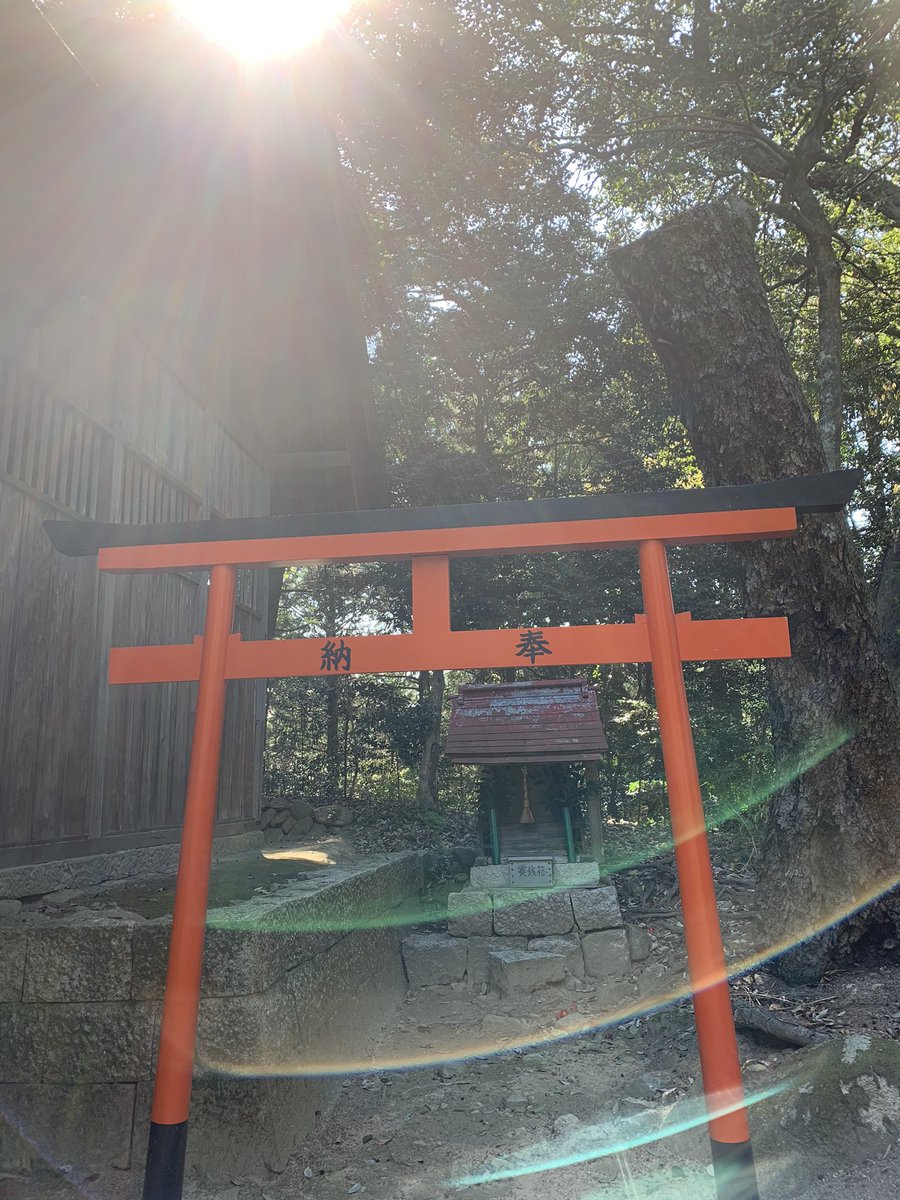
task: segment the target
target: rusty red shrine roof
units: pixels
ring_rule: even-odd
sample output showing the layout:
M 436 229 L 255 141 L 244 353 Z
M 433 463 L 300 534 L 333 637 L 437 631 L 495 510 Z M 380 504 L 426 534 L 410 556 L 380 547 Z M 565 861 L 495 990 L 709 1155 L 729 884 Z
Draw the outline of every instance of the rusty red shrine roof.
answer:
M 453 699 L 446 746 L 447 757 L 456 762 L 470 764 L 495 764 L 540 763 L 595 760 L 608 748 L 600 717 L 594 688 L 585 679 L 557 679 L 486 685 L 464 685 Z

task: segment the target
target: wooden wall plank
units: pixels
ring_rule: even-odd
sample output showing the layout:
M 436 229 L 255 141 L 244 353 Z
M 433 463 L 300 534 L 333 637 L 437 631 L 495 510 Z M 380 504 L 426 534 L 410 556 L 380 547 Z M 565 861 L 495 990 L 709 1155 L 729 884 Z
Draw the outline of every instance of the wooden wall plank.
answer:
M 183 809 L 196 688 L 193 684 L 109 688 L 102 679 L 109 645 L 189 640 L 202 630 L 206 576 L 123 577 L 99 580 L 94 562 L 62 559 L 50 551 L 40 522 L 68 508 L 93 519 L 133 520 L 204 515 L 213 507 L 232 517 L 268 512 L 268 476 L 169 369 L 97 303 L 73 298 L 63 302 L 14 345 L 15 356 L 0 354 L 0 472 L 19 468 L 30 480 L 0 479 L 0 847 L 69 840 L 75 854 L 80 840 L 106 835 L 131 835 L 179 824 Z M 257 814 L 263 729 L 264 686 L 252 680 L 230 687 L 219 819 L 245 819 Z M 235 625 L 248 637 L 263 636 L 265 573 L 253 590 L 249 585 L 241 597 L 256 609 L 238 608 Z

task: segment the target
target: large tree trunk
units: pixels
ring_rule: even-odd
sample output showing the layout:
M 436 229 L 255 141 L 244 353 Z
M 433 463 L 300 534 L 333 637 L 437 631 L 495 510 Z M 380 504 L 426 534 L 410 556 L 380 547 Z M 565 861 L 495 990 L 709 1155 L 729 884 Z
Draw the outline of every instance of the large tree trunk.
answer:
M 420 673 L 420 701 L 426 714 L 427 724 L 420 763 L 417 785 L 417 801 L 423 807 L 433 809 L 437 807 L 437 772 L 441 755 L 441 726 L 443 702 L 445 687 L 445 676 L 442 670 Z
M 896 693 L 900 698 L 900 539 L 899 537 L 885 555 L 876 594 L 876 609 L 882 645 L 885 656 L 887 668 Z
M 760 888 L 773 945 L 797 943 L 889 886 L 895 878 L 900 828 L 900 718 L 874 625 L 871 601 L 847 524 L 842 515 L 805 517 L 797 535 L 788 539 L 745 543 L 734 548 L 743 565 L 747 600 L 752 613 L 784 613 L 790 618 L 793 657 L 768 664 L 772 730 L 777 759 L 789 776 L 770 802 Z M 699 206 L 610 256 L 612 268 L 635 306 L 666 371 L 675 407 L 684 422 L 707 485 L 737 484 L 823 470 L 823 451 L 814 422 L 769 309 L 755 258 L 750 215 L 720 203 Z M 828 933 L 784 956 L 781 969 L 797 978 L 813 978 L 821 970 L 834 936 Z
M 842 319 L 841 296 L 842 273 L 841 266 L 834 253 L 830 237 L 811 244 L 816 273 L 818 296 L 817 320 L 818 336 L 818 363 L 819 435 L 823 448 L 826 466 L 832 471 L 841 467 L 841 442 L 844 401 L 842 374 Z

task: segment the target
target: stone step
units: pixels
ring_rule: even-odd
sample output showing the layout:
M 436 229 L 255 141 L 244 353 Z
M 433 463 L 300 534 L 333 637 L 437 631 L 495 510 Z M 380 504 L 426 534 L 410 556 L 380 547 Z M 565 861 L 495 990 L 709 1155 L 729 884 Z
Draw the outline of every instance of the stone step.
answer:
M 497 992 L 502 996 L 529 994 L 548 985 L 564 983 L 566 975 L 566 956 L 561 953 L 511 949 L 502 949 L 489 952 L 488 984 L 491 990 Z

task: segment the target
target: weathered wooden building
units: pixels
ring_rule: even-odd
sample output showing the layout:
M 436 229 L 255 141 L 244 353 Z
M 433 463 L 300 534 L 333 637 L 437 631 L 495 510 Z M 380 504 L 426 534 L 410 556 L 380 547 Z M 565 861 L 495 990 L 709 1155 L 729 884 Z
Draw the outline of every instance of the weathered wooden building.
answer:
M 56 556 L 41 530 L 43 520 L 61 515 L 129 522 L 370 506 L 383 500 L 380 460 L 367 385 L 364 332 L 348 247 L 348 219 L 334 138 L 315 88 L 288 71 L 247 78 L 222 54 L 173 26 L 139 27 L 69 19 L 63 45 L 28 0 L 0 3 L 0 148 L 5 169 L 0 191 L 0 867 L 176 839 L 184 795 L 194 693 L 192 684 L 110 689 L 104 681 L 108 646 L 189 639 L 202 628 L 205 576 L 99 577 L 94 563 Z M 249 682 L 231 686 L 218 816 L 222 835 L 254 826 L 258 812 L 265 705 L 263 685 Z M 236 627 L 247 637 L 266 636 L 267 579 L 249 571 L 240 580 Z

